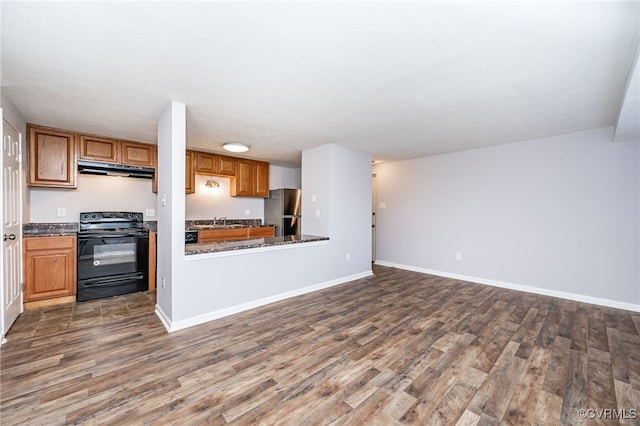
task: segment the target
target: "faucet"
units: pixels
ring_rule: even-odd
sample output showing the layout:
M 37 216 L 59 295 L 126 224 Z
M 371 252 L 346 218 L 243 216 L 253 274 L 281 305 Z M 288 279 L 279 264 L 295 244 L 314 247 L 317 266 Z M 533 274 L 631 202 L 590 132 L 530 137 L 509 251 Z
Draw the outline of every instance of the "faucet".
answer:
M 226 221 L 227 217 L 220 217 L 222 218 L 218 218 L 224 222 L 222 223 L 224 227 L 226 225 Z

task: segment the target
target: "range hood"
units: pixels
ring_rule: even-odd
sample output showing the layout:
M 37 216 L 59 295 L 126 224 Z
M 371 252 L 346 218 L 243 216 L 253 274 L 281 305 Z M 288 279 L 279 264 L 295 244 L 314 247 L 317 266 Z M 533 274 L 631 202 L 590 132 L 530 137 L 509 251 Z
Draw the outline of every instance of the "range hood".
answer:
M 82 160 L 78 160 L 77 163 L 78 169 L 78 173 L 87 174 L 99 175 L 118 176 L 139 178 L 148 179 L 152 179 L 155 172 L 155 168 L 119 164 L 105 163 Z

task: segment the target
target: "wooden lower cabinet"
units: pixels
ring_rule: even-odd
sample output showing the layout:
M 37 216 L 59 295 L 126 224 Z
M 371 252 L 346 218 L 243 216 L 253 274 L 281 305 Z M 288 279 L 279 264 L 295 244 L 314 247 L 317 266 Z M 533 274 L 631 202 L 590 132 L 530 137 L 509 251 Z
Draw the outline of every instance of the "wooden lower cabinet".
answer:
M 205 243 L 227 241 L 233 241 L 247 239 L 247 228 L 232 228 L 230 229 L 216 229 L 200 230 L 198 233 L 198 243 Z
M 275 235 L 275 227 L 271 226 L 267 226 L 269 227 L 262 227 L 248 228 L 248 237 L 251 238 L 265 238 L 274 237 Z
M 76 295 L 77 260 L 76 256 L 76 236 L 60 236 L 58 237 L 32 237 L 24 238 L 24 258 L 24 280 L 25 284 L 24 295 L 24 301 L 28 302 Z
M 267 227 L 236 228 L 224 229 L 214 229 L 200 230 L 198 233 L 198 243 L 206 243 L 228 241 L 235 241 L 256 238 L 261 238 L 274 237 L 275 233 L 275 227 L 271 226 Z
M 148 273 L 148 277 L 149 291 L 156 290 L 156 273 L 157 255 L 157 251 L 156 247 L 157 243 L 157 233 L 152 231 L 153 232 L 149 232 L 149 249 L 148 266 L 149 270 Z

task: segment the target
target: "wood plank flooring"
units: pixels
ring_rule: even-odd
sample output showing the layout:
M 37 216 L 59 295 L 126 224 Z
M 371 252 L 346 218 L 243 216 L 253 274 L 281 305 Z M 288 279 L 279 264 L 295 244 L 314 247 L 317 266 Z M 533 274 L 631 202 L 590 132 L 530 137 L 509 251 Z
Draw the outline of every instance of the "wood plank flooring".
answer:
M 153 312 L 153 298 L 129 295 L 104 301 L 105 309 L 74 303 L 52 315 L 46 308 L 25 313 L 15 324 L 1 350 L 0 424 L 4 425 L 111 424 L 117 425 L 168 424 L 300 425 L 333 424 L 349 425 L 522 424 L 550 425 L 609 424 L 640 424 L 640 314 L 636 313 L 480 285 L 384 267 L 374 267 L 375 276 L 284 301 L 167 335 Z

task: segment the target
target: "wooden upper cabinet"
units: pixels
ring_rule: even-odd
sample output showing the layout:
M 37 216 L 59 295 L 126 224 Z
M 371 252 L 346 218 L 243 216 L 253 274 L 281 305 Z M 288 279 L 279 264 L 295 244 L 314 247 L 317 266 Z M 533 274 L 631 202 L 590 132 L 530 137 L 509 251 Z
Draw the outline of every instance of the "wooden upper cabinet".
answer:
M 231 178 L 231 196 L 252 197 L 260 197 L 264 198 L 269 196 L 269 163 L 265 162 L 243 159 L 236 159 L 236 176 Z
M 69 132 L 29 125 L 28 130 L 28 186 L 51 187 L 76 188 L 76 134 Z
M 253 196 L 258 197 L 269 197 L 269 162 L 255 161 L 254 163 Z
M 157 194 L 158 190 L 158 153 L 157 146 L 155 146 L 154 149 L 154 164 L 155 170 L 152 181 L 152 192 Z
M 155 167 L 155 153 L 154 155 L 155 145 L 144 144 L 126 141 L 120 141 L 120 163 L 130 165 L 148 167 Z
M 89 160 L 112 163 L 117 163 L 119 160 L 119 144 L 117 140 L 84 135 L 80 135 L 80 153 L 79 158 L 82 159 Z
M 217 155 L 213 154 L 206 153 L 200 152 L 195 152 L 195 167 L 196 173 L 207 174 L 218 174 L 219 170 L 219 159 Z
M 236 169 L 236 158 L 227 156 L 194 151 L 195 173 L 202 174 L 211 175 L 234 176 Z
M 240 159 L 236 159 L 236 175 L 231 180 L 230 190 L 231 192 L 231 196 L 244 196 L 248 197 L 252 196 L 252 191 L 253 169 L 254 163 L 252 160 Z
M 218 155 L 218 172 L 220 175 L 231 176 L 235 176 L 236 170 L 236 158 L 222 155 Z
M 185 160 L 185 193 L 190 194 L 195 193 L 195 161 L 196 153 L 192 151 L 186 151 Z

